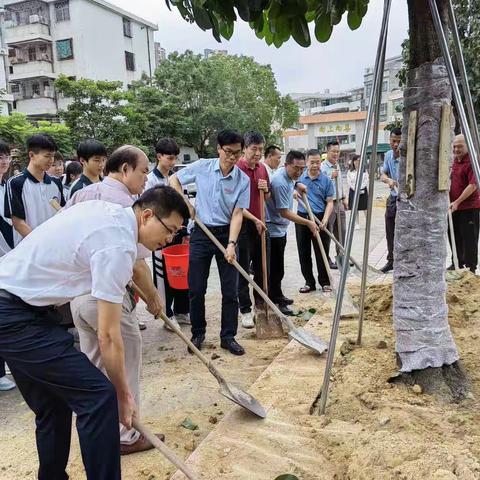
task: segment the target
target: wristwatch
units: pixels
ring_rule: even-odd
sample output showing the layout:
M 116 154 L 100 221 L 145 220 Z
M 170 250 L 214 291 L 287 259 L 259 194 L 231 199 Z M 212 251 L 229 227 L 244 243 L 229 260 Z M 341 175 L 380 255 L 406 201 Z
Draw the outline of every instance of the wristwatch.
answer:
M 237 246 L 237 241 L 233 240 L 229 240 L 228 243 L 229 244 L 234 244 L 232 245 Z

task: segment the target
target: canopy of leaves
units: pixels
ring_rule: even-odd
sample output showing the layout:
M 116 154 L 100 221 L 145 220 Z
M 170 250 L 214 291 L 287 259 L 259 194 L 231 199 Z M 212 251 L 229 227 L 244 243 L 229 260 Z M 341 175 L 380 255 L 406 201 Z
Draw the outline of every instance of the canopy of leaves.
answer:
M 195 23 L 203 30 L 211 30 L 216 40 L 220 42 L 222 37 L 228 40 L 232 37 L 235 23 L 238 17 L 249 24 L 259 38 L 264 39 L 268 45 L 274 44 L 277 48 L 292 37 L 301 46 L 306 47 L 310 45 L 312 40 L 308 23 L 314 23 L 314 35 L 319 42 L 325 42 L 329 40 L 335 25 L 339 24 L 345 13 L 349 27 L 353 30 L 359 27 L 367 11 L 369 0 L 165 0 L 168 7 L 174 6 L 178 9 L 184 19 L 191 23 Z

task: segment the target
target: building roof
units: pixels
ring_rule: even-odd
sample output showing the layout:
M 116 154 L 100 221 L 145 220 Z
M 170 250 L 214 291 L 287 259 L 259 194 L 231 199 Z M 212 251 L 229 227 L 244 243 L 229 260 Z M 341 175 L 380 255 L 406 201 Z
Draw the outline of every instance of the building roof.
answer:
M 323 114 L 303 116 L 299 117 L 299 124 L 316 124 L 329 122 L 342 121 L 347 121 L 362 120 L 366 119 L 367 115 L 366 111 L 359 111 L 355 112 L 343 112 L 339 113 Z
M 303 136 L 308 135 L 308 130 L 306 129 L 302 130 L 288 130 L 284 132 L 284 137 L 290 137 Z

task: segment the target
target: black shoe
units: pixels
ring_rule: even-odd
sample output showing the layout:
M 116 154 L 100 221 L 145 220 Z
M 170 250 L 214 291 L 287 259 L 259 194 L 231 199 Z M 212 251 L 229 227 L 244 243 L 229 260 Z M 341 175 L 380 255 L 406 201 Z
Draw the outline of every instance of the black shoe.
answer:
M 245 351 L 243 347 L 234 339 L 230 339 L 226 340 L 221 340 L 221 346 L 222 348 L 227 350 L 231 353 L 235 355 L 240 356 L 245 354 Z
M 385 274 L 388 272 L 393 270 L 393 262 L 387 262 L 384 267 L 380 269 L 381 272 Z
M 330 269 L 331 269 L 335 270 L 339 268 L 338 267 L 337 264 L 331 261 L 329 261 L 329 265 Z
M 199 350 L 203 349 L 202 348 L 203 341 L 205 340 L 205 336 L 203 335 L 194 335 L 193 337 L 192 335 L 191 341 L 195 347 Z M 193 351 L 188 346 L 188 353 L 193 354 Z
M 287 305 L 292 305 L 294 302 L 294 300 L 286 297 L 282 297 L 281 302 L 286 305 L 289 306 Z
M 294 316 L 294 315 L 293 311 L 289 309 L 287 305 L 282 303 L 283 304 L 278 304 L 278 307 L 280 311 L 283 315 L 290 316 Z

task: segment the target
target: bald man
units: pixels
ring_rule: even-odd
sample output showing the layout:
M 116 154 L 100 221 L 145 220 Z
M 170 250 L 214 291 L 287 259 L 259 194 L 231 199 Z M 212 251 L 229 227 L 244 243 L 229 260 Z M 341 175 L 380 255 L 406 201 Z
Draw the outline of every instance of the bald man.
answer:
M 454 232 L 458 258 L 459 268 L 467 267 L 474 274 L 478 263 L 478 250 L 480 215 L 480 194 L 465 140 L 464 135 L 457 135 L 454 140 L 453 145 L 453 154 L 454 158 L 451 171 L 450 202 L 450 208 L 452 213 Z M 452 264 L 448 269 L 453 269 L 453 257 Z M 449 237 L 451 243 L 450 234 Z

